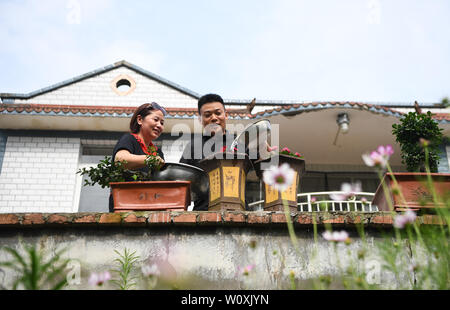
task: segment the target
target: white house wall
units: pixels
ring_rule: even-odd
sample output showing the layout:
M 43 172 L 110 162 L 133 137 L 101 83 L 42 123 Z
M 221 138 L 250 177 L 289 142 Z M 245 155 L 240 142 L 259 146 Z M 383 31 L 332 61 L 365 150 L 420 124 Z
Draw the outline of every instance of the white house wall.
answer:
M 80 150 L 80 138 L 50 137 L 29 137 L 9 136 L 7 140 L 0 177 L 0 213 L 11 212 L 72 212 L 76 208 L 74 196 L 76 192 L 76 174 Z
M 77 82 L 35 97 L 27 99 L 16 99 L 14 103 L 28 103 L 39 104 L 62 105 L 80 105 L 103 106 L 138 106 L 147 102 L 155 101 L 165 107 L 197 108 L 197 99 L 183 93 L 126 67 L 122 66 L 95 76 Z M 124 96 L 118 95 L 111 86 L 112 80 L 121 75 L 128 75 L 136 82 L 136 88 L 132 92 Z

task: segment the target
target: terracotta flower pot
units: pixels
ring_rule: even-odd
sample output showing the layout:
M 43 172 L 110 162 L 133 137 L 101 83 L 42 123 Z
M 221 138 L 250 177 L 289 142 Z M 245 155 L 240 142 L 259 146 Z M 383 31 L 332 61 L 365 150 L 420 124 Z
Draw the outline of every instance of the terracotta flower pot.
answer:
M 400 195 L 394 191 L 395 185 L 391 173 L 385 173 L 383 180 L 389 189 L 390 200 L 393 202 L 393 207 L 395 211 L 402 211 L 409 209 L 417 211 L 423 209 L 429 209 L 437 206 L 432 202 L 433 200 L 432 195 L 427 185 L 427 173 L 393 173 L 394 176 L 404 197 L 405 201 L 403 201 Z M 450 191 L 450 173 L 431 173 L 434 187 L 438 195 L 444 195 Z M 380 182 L 372 201 L 372 205 L 376 205 L 380 211 L 391 211 L 389 207 L 388 199 L 385 195 L 382 184 Z
M 229 153 L 217 153 L 200 161 L 199 164 L 204 171 L 208 174 L 209 180 L 209 203 L 208 210 L 218 210 L 222 211 L 231 210 L 245 210 L 245 186 L 247 173 L 251 167 L 251 163 L 247 155 L 243 154 Z
M 305 162 L 303 159 L 296 157 L 282 154 L 278 154 L 267 159 L 254 161 L 254 165 L 255 171 L 257 175 L 264 184 L 264 211 L 284 211 L 283 199 L 287 203 L 291 211 L 298 211 L 297 202 L 298 186 L 300 183 L 301 177 L 304 173 L 305 169 Z M 270 162 L 274 157 L 278 157 L 278 161 L 279 165 L 286 163 L 295 171 L 294 181 L 289 188 L 282 192 L 276 190 L 271 186 L 264 183 L 263 176 L 262 164 Z
M 110 182 L 114 203 L 114 212 L 145 211 L 174 210 L 172 211 L 185 211 L 190 203 L 190 181 L 143 181 L 139 182 Z

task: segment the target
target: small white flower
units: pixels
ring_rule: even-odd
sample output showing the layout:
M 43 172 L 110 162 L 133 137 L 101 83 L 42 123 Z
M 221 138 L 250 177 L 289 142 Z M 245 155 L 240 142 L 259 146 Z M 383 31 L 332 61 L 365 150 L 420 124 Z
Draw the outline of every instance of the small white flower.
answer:
M 263 181 L 268 185 L 273 187 L 277 190 L 282 191 L 286 190 L 292 183 L 294 179 L 295 174 L 294 170 L 290 168 L 290 167 L 286 162 L 280 166 L 271 166 L 268 170 L 264 171 L 263 176 Z
M 322 235 L 325 240 L 335 242 L 347 242 L 345 241 L 349 240 L 349 236 L 347 232 L 345 231 L 339 231 L 341 232 L 334 231 L 336 232 L 325 231 Z
M 160 274 L 160 273 L 159 269 L 157 265 L 153 264 L 154 265 L 146 265 L 142 266 L 141 270 L 144 276 L 147 277 L 151 277 L 156 276 L 157 278 Z

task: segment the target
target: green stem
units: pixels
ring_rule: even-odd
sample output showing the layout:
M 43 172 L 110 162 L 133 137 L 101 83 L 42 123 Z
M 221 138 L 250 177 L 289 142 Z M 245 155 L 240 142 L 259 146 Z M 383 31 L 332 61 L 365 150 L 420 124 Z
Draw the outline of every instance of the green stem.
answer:
M 298 246 L 298 241 L 295 234 L 292 221 L 289 207 L 287 201 L 283 200 L 284 211 L 287 223 L 289 235 L 292 243 L 297 253 L 300 254 L 300 252 Z

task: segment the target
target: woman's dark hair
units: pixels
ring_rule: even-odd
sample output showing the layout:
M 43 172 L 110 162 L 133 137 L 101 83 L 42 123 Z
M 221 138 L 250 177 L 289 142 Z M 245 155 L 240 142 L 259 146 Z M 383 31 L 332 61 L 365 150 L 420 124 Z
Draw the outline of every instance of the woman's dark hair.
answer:
M 154 102 L 150 103 L 146 103 L 138 107 L 135 111 L 130 121 L 130 131 L 133 133 L 138 133 L 140 130 L 140 126 L 137 121 L 137 119 L 139 115 L 143 118 L 152 113 L 153 111 L 158 110 L 162 112 L 164 116 L 167 114 L 166 110 L 158 104 Z
M 222 97 L 216 94 L 207 94 L 203 96 L 198 100 L 198 111 L 200 114 L 200 110 L 203 105 L 209 103 L 215 102 L 219 102 L 224 106 L 224 110 L 225 108 L 224 102 L 222 98 Z

